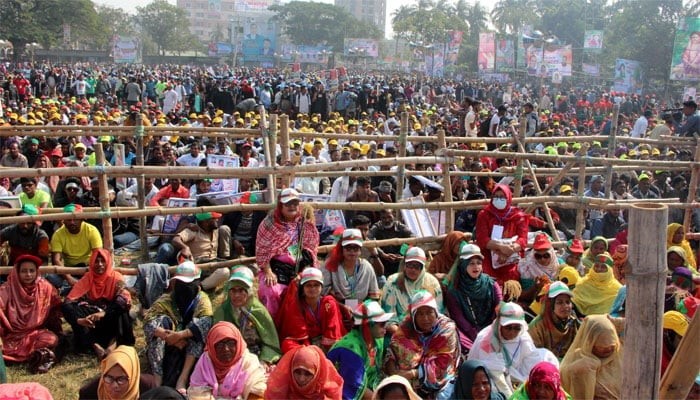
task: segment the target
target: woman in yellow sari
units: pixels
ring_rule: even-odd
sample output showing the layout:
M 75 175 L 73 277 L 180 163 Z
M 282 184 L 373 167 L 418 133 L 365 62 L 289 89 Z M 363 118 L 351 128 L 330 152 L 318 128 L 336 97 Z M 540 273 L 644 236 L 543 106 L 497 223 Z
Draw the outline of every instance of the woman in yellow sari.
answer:
M 605 254 L 599 254 L 596 258 L 592 268 L 588 272 L 585 277 L 580 280 L 573 291 L 574 296 L 573 301 L 580 313 L 584 315 L 599 314 L 606 314 L 610 312 L 621 285 L 615 278 L 612 271 L 613 261 L 609 255 Z
M 673 246 L 681 247 L 685 251 L 687 264 L 692 271 L 697 275 L 697 266 L 695 254 L 689 242 L 685 237 L 683 226 L 678 223 L 670 223 L 667 228 L 667 249 Z

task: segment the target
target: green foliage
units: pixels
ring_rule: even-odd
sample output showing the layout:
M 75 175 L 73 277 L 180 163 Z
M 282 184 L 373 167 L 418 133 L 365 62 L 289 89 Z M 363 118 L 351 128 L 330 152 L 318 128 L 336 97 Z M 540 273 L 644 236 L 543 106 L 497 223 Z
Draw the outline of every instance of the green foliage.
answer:
M 108 50 L 112 39 L 114 35 L 133 36 L 139 36 L 139 32 L 136 29 L 135 18 L 120 8 L 117 8 L 101 5 L 96 8 L 99 29 L 94 36 L 94 41 L 97 48 L 101 50 Z
M 421 42 L 426 45 L 433 44 L 441 44 L 445 42 L 448 31 L 453 30 L 468 31 L 469 27 L 467 20 L 469 9 L 465 2 L 458 2 L 458 7 L 444 0 L 436 2 L 428 0 L 422 0 L 414 5 L 403 5 L 393 13 L 392 22 L 394 34 L 403 39 L 413 42 Z
M 342 51 L 345 38 L 366 38 L 381 39 L 381 31 L 373 25 L 365 22 L 359 21 L 342 8 L 329 4 L 300 1 L 293 1 L 287 4 L 270 6 L 270 10 L 276 12 L 274 19 L 278 22 L 283 33 L 288 36 L 292 43 L 303 45 L 313 45 L 324 44 L 332 47 L 334 51 Z
M 190 49 L 196 41 L 190 32 L 189 27 L 189 22 L 186 11 L 175 6 L 169 3 L 165 0 L 154 0 L 153 2 L 144 7 L 137 7 L 137 12 L 136 19 L 140 24 L 142 29 L 150 38 L 155 44 L 159 55 L 164 55 L 166 51 L 170 51 L 181 52 Z

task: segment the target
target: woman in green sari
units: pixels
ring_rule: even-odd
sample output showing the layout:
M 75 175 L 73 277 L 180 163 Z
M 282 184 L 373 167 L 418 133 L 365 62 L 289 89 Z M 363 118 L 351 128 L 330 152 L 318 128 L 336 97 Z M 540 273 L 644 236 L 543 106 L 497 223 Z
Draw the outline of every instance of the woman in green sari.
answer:
M 267 309 L 258 299 L 257 292 L 254 286 L 254 276 L 250 268 L 243 266 L 236 266 L 232 271 L 226 289 L 227 297 L 214 313 L 214 323 L 225 321 L 233 323 L 241 332 L 250 352 L 257 355 L 262 364 L 267 370 L 280 359 L 281 353 L 278 335 L 273 321 Z

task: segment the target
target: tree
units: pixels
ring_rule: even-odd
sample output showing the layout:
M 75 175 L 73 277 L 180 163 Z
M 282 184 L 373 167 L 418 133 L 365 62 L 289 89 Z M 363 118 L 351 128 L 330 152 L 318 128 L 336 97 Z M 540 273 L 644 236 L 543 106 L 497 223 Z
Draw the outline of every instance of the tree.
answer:
M 99 29 L 94 37 L 94 41 L 98 49 L 103 50 L 108 50 L 114 35 L 135 36 L 140 36 L 136 29 L 136 22 L 134 17 L 123 10 L 124 9 L 100 5 L 96 9 Z
M 332 47 L 334 51 L 342 51 L 345 38 L 367 38 L 380 39 L 381 31 L 374 25 L 358 20 L 342 8 L 329 4 L 300 1 L 293 1 L 284 5 L 275 5 L 268 8 L 276 13 L 274 20 L 278 22 L 283 33 L 287 35 L 293 43 L 303 45 L 317 45 L 323 43 Z
M 494 25 L 499 33 L 515 35 L 524 25 L 534 23 L 537 19 L 533 2 L 532 0 L 499 0 L 495 5 L 491 13 L 491 18 Z
M 159 55 L 164 55 L 166 51 L 183 51 L 183 43 L 187 43 L 191 41 L 191 35 L 189 32 L 189 22 L 186 11 L 175 6 L 169 3 L 165 0 L 154 0 L 153 2 L 144 7 L 137 7 L 137 19 L 145 33 L 147 33 L 156 45 L 157 49 Z

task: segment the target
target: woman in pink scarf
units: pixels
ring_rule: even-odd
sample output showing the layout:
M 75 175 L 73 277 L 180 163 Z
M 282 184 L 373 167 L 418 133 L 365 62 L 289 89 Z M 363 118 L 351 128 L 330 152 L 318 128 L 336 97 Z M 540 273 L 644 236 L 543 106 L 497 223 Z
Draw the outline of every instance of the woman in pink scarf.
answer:
M 223 321 L 212 326 L 207 336 L 205 351 L 198 361 L 190 378 L 190 388 L 197 387 L 211 387 L 213 396 L 217 398 L 229 398 L 262 399 L 266 389 L 266 380 L 264 371 L 257 357 L 248 351 L 246 343 L 238 329 L 232 323 Z

